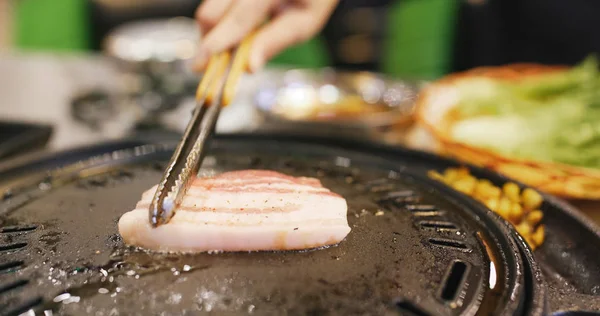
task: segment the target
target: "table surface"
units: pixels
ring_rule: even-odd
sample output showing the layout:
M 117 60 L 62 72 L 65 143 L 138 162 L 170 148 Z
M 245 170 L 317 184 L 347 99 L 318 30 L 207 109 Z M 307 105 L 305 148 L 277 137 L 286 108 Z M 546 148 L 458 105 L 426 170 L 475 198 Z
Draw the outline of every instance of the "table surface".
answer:
M 95 130 L 73 120 L 70 114 L 70 101 L 72 97 L 89 89 L 98 88 L 119 90 L 119 71 L 101 56 L 81 55 L 61 55 L 0 53 L 0 119 L 44 123 L 53 125 L 55 129 L 47 148 L 53 151 L 122 138 L 130 129 L 137 113 L 132 112 L 122 118 Z M 256 129 L 260 124 L 260 117 L 245 100 L 249 99 L 247 95 L 252 89 L 253 78 L 245 77 L 244 90 L 240 92 L 238 100 L 222 112 L 216 131 L 227 132 Z M 600 225 L 600 202 L 588 201 L 569 201 L 596 223 Z M 166 117 L 167 123 L 182 129 L 186 122 L 185 115 L 180 115 L 181 111 L 189 113 L 189 107 L 193 106 L 193 102 Z

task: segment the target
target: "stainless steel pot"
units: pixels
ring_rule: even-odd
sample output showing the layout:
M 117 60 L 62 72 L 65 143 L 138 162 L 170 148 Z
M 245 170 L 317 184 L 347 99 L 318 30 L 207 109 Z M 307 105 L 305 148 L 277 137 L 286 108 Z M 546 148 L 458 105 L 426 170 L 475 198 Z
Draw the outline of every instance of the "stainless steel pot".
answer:
M 104 42 L 104 52 L 118 64 L 122 72 L 125 93 L 138 96 L 138 102 L 140 106 L 151 114 L 175 108 L 183 98 L 192 94 L 199 80 L 199 75 L 192 72 L 190 64 L 196 53 L 200 40 L 200 35 L 198 27 L 193 19 L 182 17 L 175 18 L 137 21 L 125 24 L 117 28 L 107 36 Z

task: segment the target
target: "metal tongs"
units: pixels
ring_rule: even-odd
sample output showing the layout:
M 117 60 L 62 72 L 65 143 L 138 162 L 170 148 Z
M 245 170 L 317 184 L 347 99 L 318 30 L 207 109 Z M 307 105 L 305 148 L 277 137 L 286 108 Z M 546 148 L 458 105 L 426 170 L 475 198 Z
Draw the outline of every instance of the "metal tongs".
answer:
M 207 141 L 213 133 L 221 108 L 227 106 L 233 98 L 239 79 L 243 72 L 247 70 L 249 54 L 253 36 L 251 35 L 244 39 L 239 46 L 231 50 L 212 56 L 209 61 L 203 77 L 199 84 L 196 95 L 197 106 L 181 140 L 170 161 L 149 207 L 149 219 L 151 226 L 156 227 L 168 223 L 181 203 L 192 181 L 197 174 L 204 158 Z

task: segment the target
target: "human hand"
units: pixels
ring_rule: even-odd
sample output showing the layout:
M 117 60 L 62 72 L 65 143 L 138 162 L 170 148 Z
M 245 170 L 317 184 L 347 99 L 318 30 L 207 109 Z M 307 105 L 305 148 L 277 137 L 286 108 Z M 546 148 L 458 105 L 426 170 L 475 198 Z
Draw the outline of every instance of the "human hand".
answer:
M 253 72 L 262 68 L 267 61 L 283 50 L 291 46 L 308 40 L 321 30 L 336 6 L 339 0 L 204 0 L 196 12 L 196 19 L 199 23 L 203 38 L 194 67 L 198 71 L 204 70 L 210 56 L 228 49 L 242 41 L 246 35 L 258 28 L 257 33 L 250 53 L 249 68 Z M 267 23 L 259 27 L 268 17 L 272 18 Z

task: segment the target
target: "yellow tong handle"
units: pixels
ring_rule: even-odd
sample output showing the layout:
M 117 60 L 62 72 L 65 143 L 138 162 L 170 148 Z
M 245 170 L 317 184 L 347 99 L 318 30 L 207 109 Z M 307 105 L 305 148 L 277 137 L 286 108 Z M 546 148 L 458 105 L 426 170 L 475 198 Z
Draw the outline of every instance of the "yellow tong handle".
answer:
M 203 77 L 198 86 L 196 94 L 196 99 L 201 102 L 204 98 L 204 104 L 210 104 L 218 91 L 221 77 L 225 74 L 233 53 L 229 50 L 221 53 L 211 56 Z M 233 61 L 230 68 L 227 79 L 226 79 L 221 102 L 222 107 L 229 105 L 235 95 L 238 83 L 240 78 L 244 72 L 248 71 L 249 57 L 252 44 L 255 35 L 253 32 L 242 41 L 235 52 Z

